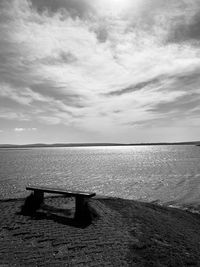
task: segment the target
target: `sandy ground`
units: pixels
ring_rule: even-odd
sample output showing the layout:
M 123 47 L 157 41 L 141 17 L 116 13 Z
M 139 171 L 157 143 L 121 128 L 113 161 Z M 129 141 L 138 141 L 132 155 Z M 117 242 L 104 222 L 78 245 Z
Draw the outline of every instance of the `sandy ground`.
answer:
M 21 214 L 21 207 L 24 203 L 24 199 L 9 200 L 0 200 L 0 207 L 1 214 L 0 219 L 0 267 L 13 266 L 129 266 L 182 266 L 200 266 L 200 215 L 172 208 L 161 207 L 157 205 L 128 200 L 113 198 L 97 198 L 90 201 L 91 210 L 96 212 L 98 216 L 94 216 L 93 220 L 86 224 L 81 222 L 74 221 L 74 200 L 62 197 L 50 197 L 45 199 L 45 205 L 32 216 Z

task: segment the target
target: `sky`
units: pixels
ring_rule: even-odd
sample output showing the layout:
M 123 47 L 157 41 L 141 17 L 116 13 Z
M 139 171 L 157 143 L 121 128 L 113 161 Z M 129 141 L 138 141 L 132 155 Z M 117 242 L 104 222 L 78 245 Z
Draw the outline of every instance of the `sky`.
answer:
M 193 141 L 200 140 L 200 0 L 48 0 L 0 0 L 0 143 L 23 144 L 27 143 L 88 142 L 117 142 L 124 143 Z

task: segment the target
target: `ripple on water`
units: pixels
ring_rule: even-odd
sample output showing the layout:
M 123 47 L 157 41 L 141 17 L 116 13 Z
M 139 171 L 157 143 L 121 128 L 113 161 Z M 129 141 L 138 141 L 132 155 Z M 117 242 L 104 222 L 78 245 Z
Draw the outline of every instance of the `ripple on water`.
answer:
M 28 184 L 44 184 L 54 186 L 62 186 L 79 190 L 95 191 L 98 194 L 108 195 L 132 199 L 144 199 L 147 201 L 153 201 L 158 200 L 163 203 L 174 201 L 181 204 L 190 202 L 199 201 L 200 161 L 200 148 L 193 146 L 141 146 L 139 147 L 120 147 L 66 148 L 42 148 L 23 150 L 0 150 L 0 198 L 17 197 L 25 194 L 25 186 Z

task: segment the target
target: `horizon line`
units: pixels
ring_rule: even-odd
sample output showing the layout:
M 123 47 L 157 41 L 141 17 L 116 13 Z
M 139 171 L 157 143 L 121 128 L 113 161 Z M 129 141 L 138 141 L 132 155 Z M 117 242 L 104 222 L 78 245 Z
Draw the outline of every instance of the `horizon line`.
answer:
M 131 143 L 105 142 L 80 142 L 60 143 L 39 143 L 19 144 L 0 144 L 0 148 L 4 148 L 21 147 L 64 147 L 83 146 L 129 146 L 148 145 L 191 145 L 200 145 L 200 141 L 183 141 L 179 142 L 145 142 L 135 143 Z

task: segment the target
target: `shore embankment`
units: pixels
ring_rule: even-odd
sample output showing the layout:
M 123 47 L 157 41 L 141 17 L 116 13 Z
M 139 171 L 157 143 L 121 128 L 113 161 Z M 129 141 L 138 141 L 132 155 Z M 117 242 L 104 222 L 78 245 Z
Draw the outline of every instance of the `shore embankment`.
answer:
M 69 199 L 62 197 L 49 197 L 45 199 L 45 206 L 32 216 L 21 214 L 21 208 L 25 199 L 5 200 L 0 200 L 0 266 L 117 266 L 177 266 L 200 266 L 200 215 L 174 208 L 165 207 L 154 204 L 116 198 L 95 198 L 90 201 L 91 210 L 95 211 L 98 215 L 89 224 L 85 225 L 73 221 L 74 203 L 73 199 Z

